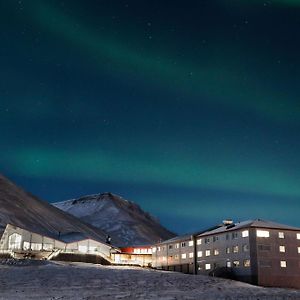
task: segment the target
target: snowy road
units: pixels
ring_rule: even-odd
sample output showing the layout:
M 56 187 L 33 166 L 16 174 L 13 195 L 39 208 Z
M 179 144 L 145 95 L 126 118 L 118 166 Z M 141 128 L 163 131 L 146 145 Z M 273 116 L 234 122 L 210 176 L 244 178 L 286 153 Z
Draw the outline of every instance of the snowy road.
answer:
M 16 266 L 0 265 L 0 299 L 166 299 L 194 299 L 217 300 L 215 299 L 267 300 L 300 299 L 300 291 L 292 290 L 276 289 L 256 287 L 242 283 L 203 276 L 186 275 L 178 273 L 157 271 L 153 270 L 130 267 L 118 267 L 106 266 L 78 263 L 51 263 L 46 264 L 22 266 Z

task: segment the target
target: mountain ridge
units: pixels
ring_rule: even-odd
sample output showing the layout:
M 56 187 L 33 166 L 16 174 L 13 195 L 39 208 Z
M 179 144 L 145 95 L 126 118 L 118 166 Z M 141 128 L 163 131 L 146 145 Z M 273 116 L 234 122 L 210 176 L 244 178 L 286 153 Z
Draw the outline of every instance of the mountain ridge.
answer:
M 125 199 L 118 195 L 108 192 L 82 196 L 78 198 L 57 202 L 51 204 L 57 207 L 102 230 L 108 233 L 112 238 L 112 242 L 116 239 L 122 242 L 119 246 L 140 245 L 151 244 L 160 240 L 167 239 L 174 236 L 174 233 L 165 228 L 159 223 L 158 219 L 142 209 L 139 205 L 132 201 Z

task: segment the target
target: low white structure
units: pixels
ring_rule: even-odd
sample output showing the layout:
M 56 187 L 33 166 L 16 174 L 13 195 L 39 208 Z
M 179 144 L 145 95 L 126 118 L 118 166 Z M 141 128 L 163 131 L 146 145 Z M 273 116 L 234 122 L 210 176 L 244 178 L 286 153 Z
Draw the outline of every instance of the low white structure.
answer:
M 58 235 L 57 237 L 52 236 L 48 236 L 25 229 L 9 224 L 8 223 L 0 241 L 0 253 L 12 253 L 14 256 L 27 255 L 28 253 L 36 255 L 38 257 L 50 259 L 54 256 L 60 253 L 89 254 L 99 255 L 105 259 L 110 260 L 111 254 L 112 246 L 100 241 L 92 239 L 81 233 L 74 233 L 74 232 L 62 235 Z

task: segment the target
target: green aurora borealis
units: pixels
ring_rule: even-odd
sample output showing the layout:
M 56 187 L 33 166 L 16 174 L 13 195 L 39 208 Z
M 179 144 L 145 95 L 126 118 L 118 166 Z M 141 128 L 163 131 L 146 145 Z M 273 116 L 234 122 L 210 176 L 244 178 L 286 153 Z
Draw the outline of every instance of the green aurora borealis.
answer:
M 189 1 L 185 3 L 174 1 L 37 1 L 0 1 L 0 12 L 2 21 L 0 59 L 0 89 L 1 171 L 33 193 L 49 201 L 58 201 L 86 194 L 110 191 L 131 199 L 161 219 L 162 223 L 175 231 L 184 232 L 213 224 L 228 216 L 236 219 L 263 218 L 298 225 L 300 190 L 300 85 L 299 78 L 300 56 L 300 1 Z

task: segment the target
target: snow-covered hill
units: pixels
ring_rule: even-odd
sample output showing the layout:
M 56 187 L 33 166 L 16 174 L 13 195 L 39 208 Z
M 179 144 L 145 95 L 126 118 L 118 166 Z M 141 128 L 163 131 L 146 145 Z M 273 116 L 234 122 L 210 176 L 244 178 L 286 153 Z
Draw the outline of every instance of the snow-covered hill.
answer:
M 46 235 L 56 236 L 60 233 L 79 232 L 85 233 L 87 235 L 98 239 L 105 240 L 106 234 L 97 228 L 94 228 L 90 225 L 85 223 L 71 215 L 70 215 L 30 194 L 18 187 L 16 185 L 0 174 L 0 238 L 7 224 L 7 223 L 31 230 L 35 232 L 42 233 Z
M 55 206 L 69 213 L 94 226 L 99 228 L 105 232 L 109 233 L 112 238 L 112 243 L 121 246 L 150 244 L 155 242 L 173 237 L 175 235 L 165 228 L 153 217 L 144 211 L 136 204 L 111 193 L 105 193 L 101 194 L 98 194 L 86 196 L 79 198 L 56 203 L 54 203 Z M 120 239 L 121 243 L 116 242 Z

